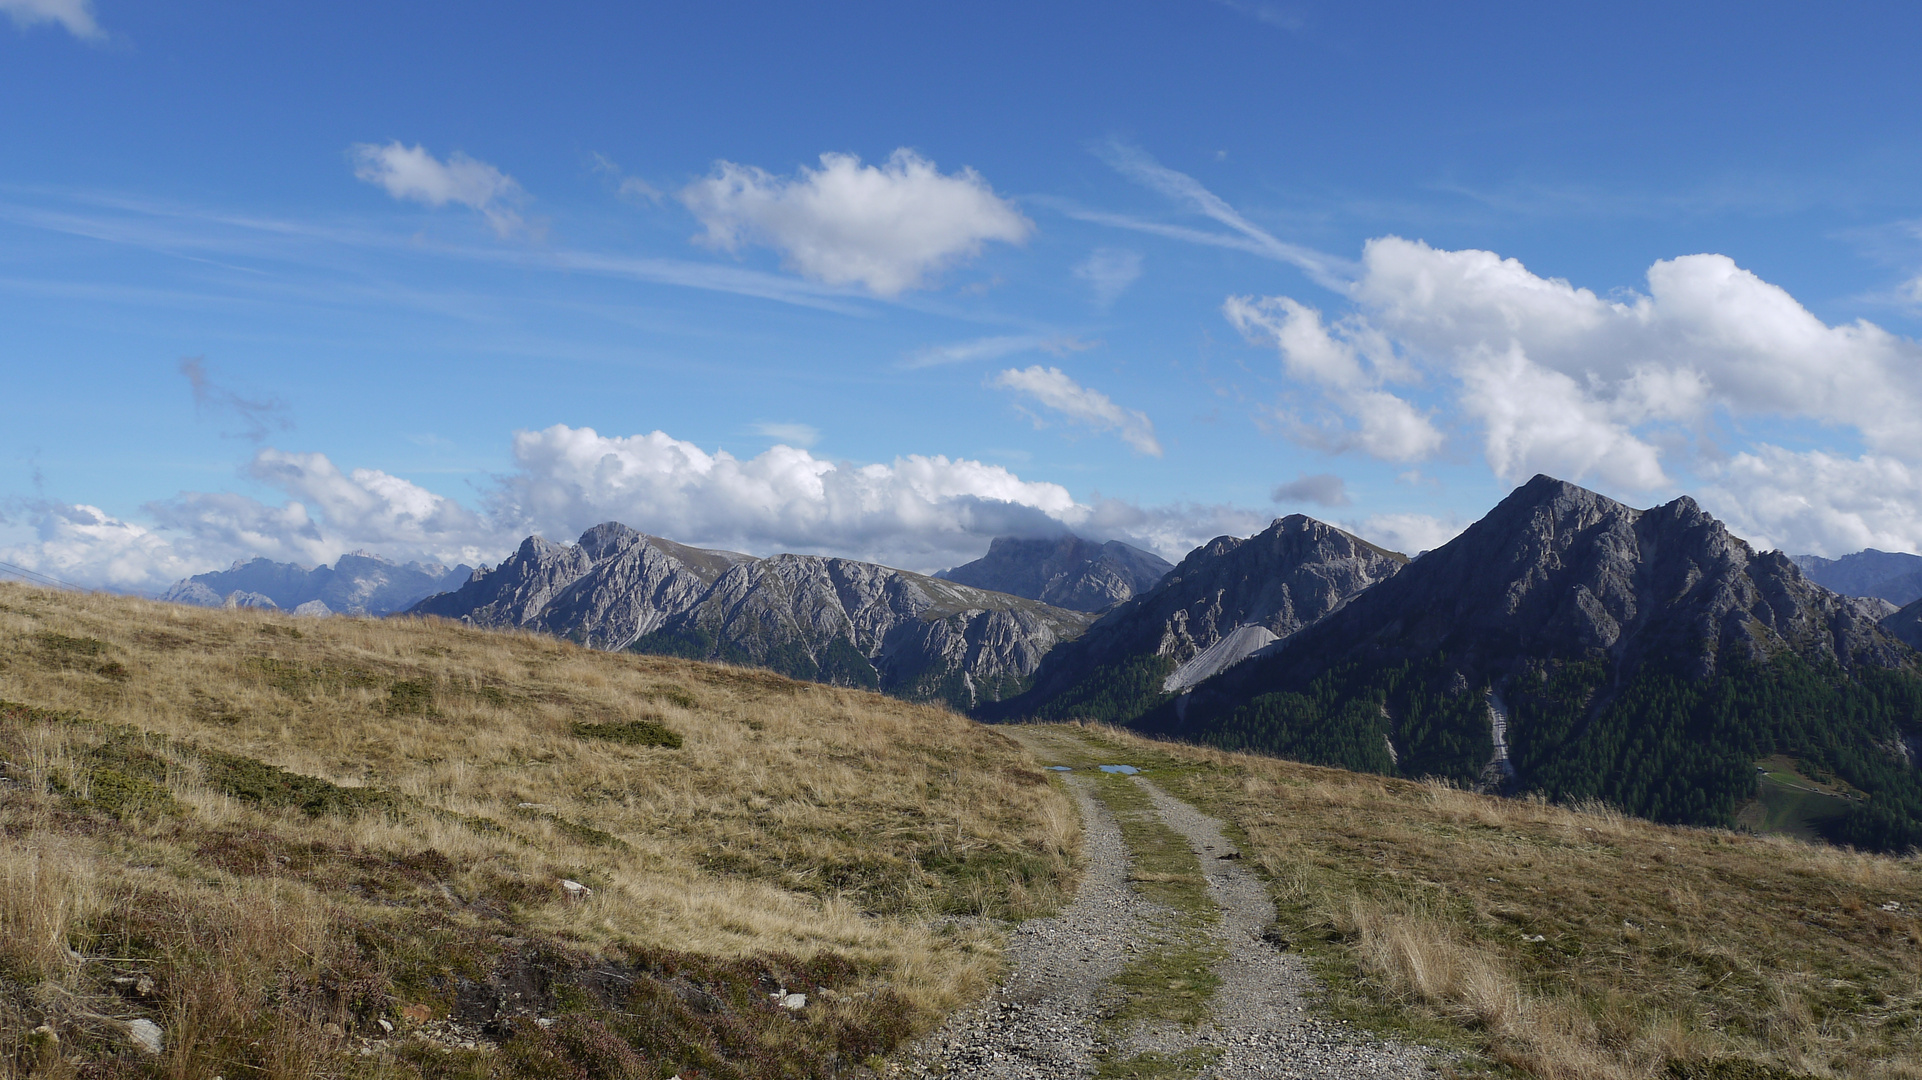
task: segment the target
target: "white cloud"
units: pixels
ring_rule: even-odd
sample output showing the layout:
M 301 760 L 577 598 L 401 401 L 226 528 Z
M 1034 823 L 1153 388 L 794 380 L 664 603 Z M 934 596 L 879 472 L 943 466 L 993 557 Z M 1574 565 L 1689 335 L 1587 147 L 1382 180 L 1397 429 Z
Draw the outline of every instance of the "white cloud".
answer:
M 91 0 L 0 0 L 0 12 L 5 12 L 19 27 L 24 28 L 43 23 L 58 23 L 80 39 L 97 40 L 105 36 L 94 17 Z
M 569 541 L 590 526 L 612 519 L 683 542 L 763 554 L 792 550 L 841 555 L 928 571 L 977 558 L 996 535 L 1052 535 L 1065 527 L 1093 539 L 1123 539 L 1177 560 L 1198 544 L 1221 534 L 1248 535 L 1266 525 L 1262 514 L 1222 505 L 1140 506 L 1112 499 L 1080 504 L 1062 485 L 1025 480 L 1003 467 L 938 455 L 905 455 L 887 463 L 861 465 L 825 460 L 793 446 L 777 446 L 746 460 L 655 432 L 632 436 L 604 436 L 591 429 L 556 426 L 513 436 L 514 467 L 486 494 L 483 514 L 378 469 L 343 470 L 322 454 L 262 449 L 247 467 L 249 477 L 279 489 L 287 498 L 277 506 L 235 492 L 189 492 L 146 506 L 147 523 L 119 520 L 91 506 L 40 503 L 25 508 L 12 527 L 0 519 L 0 559 L 58 578 L 126 590 L 158 592 L 175 580 L 255 556 L 313 565 L 361 548 L 393 558 L 476 564 L 504 557 L 530 532 Z
M 1462 532 L 1469 524 L 1454 518 L 1443 518 L 1417 513 L 1391 513 L 1371 516 L 1358 522 L 1342 522 L 1341 527 L 1353 534 L 1380 546 L 1412 556 L 1441 546 Z
M 498 169 L 456 150 L 444 163 L 418 144 L 410 148 L 395 140 L 383 146 L 367 143 L 355 144 L 350 150 L 357 178 L 383 187 L 392 197 L 438 207 L 454 202 L 480 212 L 499 235 L 507 236 L 525 226 L 515 207 L 525 200 L 525 192 L 515 180 Z
M 1188 208 L 1209 217 L 1240 235 L 1232 236 L 1137 220 L 1126 216 L 1098 212 L 1072 211 L 1070 216 L 1197 243 L 1240 249 L 1295 266 L 1317 282 L 1331 288 L 1343 288 L 1352 271 L 1346 261 L 1301 245 L 1282 241 L 1252 222 L 1193 177 L 1164 166 L 1138 148 L 1112 141 L 1095 150 L 1116 171 Z
M 730 252 L 750 242 L 780 250 L 787 265 L 807 277 L 833 285 L 861 285 L 882 297 L 925 286 L 929 275 L 979 252 L 987 241 L 1025 242 L 1034 225 L 971 169 L 944 176 L 933 163 L 905 148 L 896 150 L 883 166 L 863 165 L 855 155 L 826 153 L 818 170 L 803 166 L 796 177 L 779 177 L 755 167 L 720 161 L 711 175 L 684 188 L 679 198 L 706 227 L 705 243 Z
M 1114 431 L 1139 453 L 1159 457 L 1164 453 L 1155 436 L 1152 422 L 1144 412 L 1125 409 L 1100 392 L 1080 385 L 1057 368 L 1045 368 L 1037 365 L 1024 369 L 1008 369 L 999 373 L 989 384 L 1026 395 L 1042 406 L 1060 413 L 1072 421 L 1100 431 Z
M 1322 323 L 1320 312 L 1285 297 L 1262 299 L 1230 296 L 1223 309 L 1230 322 L 1250 340 L 1278 347 L 1286 374 L 1317 387 L 1329 406 L 1351 423 L 1313 425 L 1289 418 L 1297 438 L 1329 451 L 1357 448 L 1381 460 L 1404 462 L 1426 459 L 1441 447 L 1444 435 L 1411 402 L 1381 387 L 1391 379 L 1406 380 L 1414 376 L 1383 336 L 1352 320 L 1331 330 Z
M 1922 346 L 1863 321 L 1829 327 L 1781 289 L 1719 255 L 1695 255 L 1657 262 L 1648 270 L 1648 292 L 1606 299 L 1561 279 L 1540 278 L 1515 261 L 1482 251 L 1444 251 L 1391 236 L 1369 242 L 1354 293 L 1372 324 L 1432 362 L 1450 367 L 1512 352 L 1529 364 L 1574 379 L 1581 397 L 1622 429 L 1653 420 L 1698 420 L 1715 408 L 1734 415 L 1800 417 L 1856 427 L 1874 451 L 1922 455 Z
M 1104 308 L 1109 306 L 1141 276 L 1143 259 L 1140 253 L 1132 250 L 1103 247 L 1095 250 L 1073 270 L 1075 277 L 1088 283 L 1093 291 L 1097 305 Z
M 114 518 L 93 505 L 42 503 L 28 508 L 33 528 L 27 543 L 0 549 L 0 558 L 46 575 L 83 584 L 126 590 L 144 590 L 206 568 L 153 529 Z
M 1887 551 L 1922 552 L 1922 468 L 1889 456 L 1866 454 L 1852 458 L 1823 451 L 1796 452 L 1765 444 L 1751 451 L 1739 453 L 1709 471 L 1709 482 L 1699 495 L 1702 505 L 1762 549 L 1774 548 L 1833 557 L 1871 547 Z
M 516 467 L 494 499 L 498 518 L 567 538 L 600 521 L 619 520 L 642 530 L 691 543 L 733 547 L 757 553 L 778 550 L 814 550 L 914 564 L 950 565 L 940 559 L 979 549 L 978 538 L 1077 523 L 1088 514 L 1061 485 L 1025 481 L 1003 467 L 939 456 L 907 455 L 888 463 L 859 466 L 816 458 L 806 450 L 779 445 L 744 461 L 722 451 L 711 453 L 659 431 L 637 436 L 602 436 L 592 429 L 560 426 L 516 433 L 513 445 Z
M 1646 492 L 1670 483 L 1660 464 L 1658 449 L 1638 438 L 1614 416 L 1608 402 L 1595 399 L 1570 376 L 1533 363 L 1516 347 L 1504 353 L 1468 358 L 1459 371 L 1464 409 L 1483 423 L 1486 460 L 1499 477 L 1514 483 L 1540 472 L 1573 479 L 1593 477 L 1614 487 Z
M 789 445 L 804 448 L 810 447 L 819 440 L 820 434 L 818 429 L 810 425 L 799 423 L 775 422 L 758 422 L 750 426 L 757 435 L 780 440 Z
M 1223 312 L 1247 336 L 1279 347 L 1289 376 L 1320 388 L 1324 404 L 1348 421 L 1338 432 L 1301 424 L 1296 437 L 1322 448 L 1354 445 L 1386 460 L 1419 461 L 1440 451 L 1443 441 L 1404 387 L 1429 386 L 1454 397 L 1449 410 L 1479 434 L 1487 465 L 1509 483 L 1543 472 L 1634 493 L 1662 490 L 1715 467 L 1710 459 L 1673 458 L 1720 419 L 1766 418 L 1853 428 L 1874 460 L 1922 461 L 1922 346 L 1863 321 L 1830 326 L 1785 292 L 1719 255 L 1695 255 L 1657 262 L 1647 272 L 1647 291 L 1604 297 L 1485 251 L 1447 251 L 1392 236 L 1369 241 L 1350 293 L 1357 310 L 1328 326 L 1316 311 L 1288 298 L 1229 298 Z M 1757 443 L 1747 449 L 1764 459 L 1776 450 Z
M 986 360 L 994 360 L 1018 353 L 1037 350 L 1060 356 L 1091 349 L 1099 345 L 1099 341 L 1085 341 L 1071 336 L 1030 334 L 1026 335 L 997 335 L 943 345 L 925 347 L 908 355 L 900 365 L 905 368 L 915 369 Z

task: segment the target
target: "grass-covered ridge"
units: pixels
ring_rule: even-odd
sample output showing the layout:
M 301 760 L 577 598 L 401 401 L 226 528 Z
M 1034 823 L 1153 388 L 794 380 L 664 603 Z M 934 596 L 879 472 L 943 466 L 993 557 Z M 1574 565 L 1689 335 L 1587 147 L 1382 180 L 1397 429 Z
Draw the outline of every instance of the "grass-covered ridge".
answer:
M 1443 784 L 1415 782 L 1148 740 L 1110 727 L 1073 732 L 1152 772 L 1157 785 L 1229 824 L 1270 883 L 1279 911 L 1273 938 L 1308 957 L 1329 985 L 1327 1005 L 1336 1015 L 1393 1034 L 1466 1051 L 1469 1059 L 1557 1080 L 1836 1077 L 1915 1080 L 1922 1070 L 1922 862 L 1779 838 L 1654 824 L 1613 813 L 1472 794 Z
M 1008 739 L 944 711 L 769 675 L 654 657 L 597 653 L 550 639 L 419 621 L 296 620 L 274 612 L 215 611 L 0 586 L 0 726 L 0 1075 L 669 1076 L 827 1076 L 884 1051 L 944 1010 L 983 991 L 998 967 L 993 934 L 937 928 L 942 913 L 1019 914 L 1052 906 L 1065 880 L 1074 833 L 1073 809 Z M 167 1040 L 158 1058 L 131 1048 L 127 1021 L 153 1021 Z M 781 989 L 809 996 L 800 1011 L 781 1008 L 768 995 Z

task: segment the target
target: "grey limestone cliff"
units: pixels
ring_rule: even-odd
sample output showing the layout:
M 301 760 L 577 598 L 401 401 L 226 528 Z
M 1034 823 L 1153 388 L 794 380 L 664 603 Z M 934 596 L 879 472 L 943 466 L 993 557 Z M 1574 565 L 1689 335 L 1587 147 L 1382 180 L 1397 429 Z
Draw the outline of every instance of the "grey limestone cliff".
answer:
M 988 553 L 979 560 L 937 573 L 937 577 L 974 587 L 1016 595 L 1080 611 L 1100 611 L 1149 590 L 1174 568 L 1161 557 L 1118 541 L 1099 543 L 1068 534 L 1052 538 L 998 537 L 991 541 Z
M 1258 649 L 1288 638 L 1330 615 L 1370 588 L 1397 575 L 1408 560 L 1312 518 L 1291 514 L 1250 538 L 1220 537 L 1193 551 L 1149 591 L 1106 613 L 1083 637 L 1051 654 L 1036 674 L 1034 689 L 1002 710 L 1005 715 L 1078 716 L 1123 722 L 1154 701 L 1165 683 L 1191 661 L 1220 670 Z M 1220 648 L 1246 645 L 1240 656 L 1220 656 Z
M 476 576 L 461 590 L 421 602 L 412 613 L 458 618 L 480 625 L 521 627 L 562 636 L 600 649 L 626 649 L 761 666 L 802 678 L 878 689 L 916 700 L 942 700 L 965 709 L 1021 690 L 1047 650 L 1084 630 L 1091 615 L 856 560 L 796 555 L 766 558 L 688 547 L 609 522 L 586 531 L 576 545 L 560 545 L 532 536 L 500 566 Z

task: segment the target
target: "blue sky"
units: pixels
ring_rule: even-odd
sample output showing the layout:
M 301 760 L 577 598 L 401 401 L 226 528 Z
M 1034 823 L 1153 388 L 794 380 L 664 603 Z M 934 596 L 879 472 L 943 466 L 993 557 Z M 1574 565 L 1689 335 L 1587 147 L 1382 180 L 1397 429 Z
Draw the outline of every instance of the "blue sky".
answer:
M 1195 543 L 1300 510 L 1412 552 L 1440 542 L 1538 470 L 1644 506 L 1689 493 L 1761 546 L 1822 553 L 1922 547 L 1922 72 L 1922 16 L 1911 5 L 1469 6 L 1231 2 L 920 5 L 407 5 L 0 0 L 0 293 L 0 559 L 83 584 L 143 590 L 253 554 L 314 564 L 358 548 L 398 557 L 493 562 L 529 531 L 563 538 L 608 517 L 684 541 L 757 551 L 822 550 L 929 570 L 977 555 L 995 532 L 1062 528 L 1131 539 L 1176 558 Z

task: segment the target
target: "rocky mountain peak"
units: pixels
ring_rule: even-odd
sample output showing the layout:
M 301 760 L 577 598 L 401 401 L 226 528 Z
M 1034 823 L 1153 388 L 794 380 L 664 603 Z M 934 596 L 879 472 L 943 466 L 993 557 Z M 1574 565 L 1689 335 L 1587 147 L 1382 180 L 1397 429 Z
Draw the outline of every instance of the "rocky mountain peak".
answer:
M 975 587 L 1039 600 L 1052 605 L 1082 611 L 1099 611 L 1146 591 L 1168 573 L 1172 566 L 1160 557 L 1118 541 L 1100 543 L 1069 534 L 1043 538 L 997 537 L 991 541 L 988 553 L 979 560 L 937 573 L 936 577 Z
M 1811 583 L 1781 552 L 1757 553 L 1688 497 L 1640 511 L 1567 482 L 1540 475 L 1510 494 L 1488 515 L 1263 662 L 1262 681 L 1294 685 L 1314 672 L 1345 662 L 1393 662 L 1445 654 L 1475 677 L 1497 681 L 1536 660 L 1602 657 L 1612 670 L 1627 673 L 1655 660 L 1704 677 L 1728 650 L 1759 659 L 1784 648 L 1818 662 L 1897 664 L 1900 647 L 1876 628 L 1874 612 Z
M 1224 671 L 1256 650 L 1271 647 L 1335 612 L 1357 595 L 1402 571 L 1407 557 L 1372 545 L 1334 526 L 1297 514 L 1275 520 L 1266 530 L 1249 537 L 1221 536 L 1191 552 L 1151 590 L 1109 611 L 1082 637 L 1045 658 L 1033 690 L 1014 706 L 1041 713 L 1092 694 L 1123 671 L 1154 672 L 1152 687 L 1142 690 L 1150 698 L 1170 678 L 1179 682 L 1186 665 L 1198 665 L 1188 673 Z

